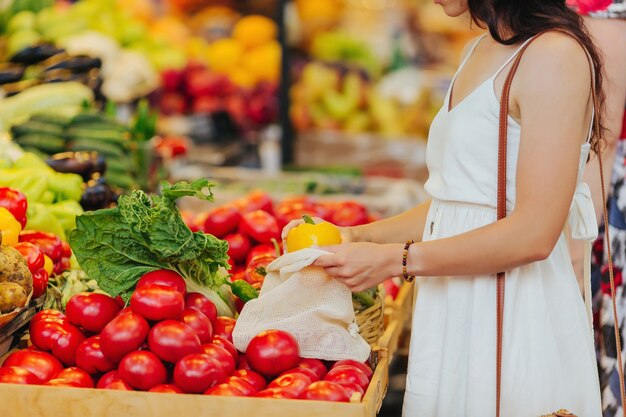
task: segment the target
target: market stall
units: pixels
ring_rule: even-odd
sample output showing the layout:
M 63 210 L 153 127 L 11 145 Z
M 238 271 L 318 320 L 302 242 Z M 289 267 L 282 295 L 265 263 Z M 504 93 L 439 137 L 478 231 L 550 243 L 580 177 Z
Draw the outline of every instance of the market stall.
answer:
M 337 226 L 356 226 L 398 214 L 426 200 L 423 188 L 426 132 L 450 79 L 450 66 L 460 52 L 460 44 L 472 34 L 433 17 L 432 9 L 417 2 L 313 0 L 278 1 L 14 0 L 0 6 L 0 401 L 11 406 L 9 414 L 54 417 L 80 414 L 87 416 L 246 415 L 271 416 L 278 410 L 300 416 L 374 416 L 379 413 L 389 386 L 389 369 L 408 336 L 415 286 L 396 277 L 368 290 L 352 294 L 344 288 L 341 302 L 344 324 L 339 334 L 362 348 L 310 352 L 308 345 L 323 339 L 324 331 L 311 331 L 316 325 L 258 327 L 243 341 L 235 329 L 245 327 L 254 305 L 297 307 L 305 297 L 295 292 L 279 302 L 264 301 L 277 273 L 273 266 L 320 243 L 341 243 L 339 232 L 310 230 L 282 240 L 280 230 L 293 219 L 320 218 Z

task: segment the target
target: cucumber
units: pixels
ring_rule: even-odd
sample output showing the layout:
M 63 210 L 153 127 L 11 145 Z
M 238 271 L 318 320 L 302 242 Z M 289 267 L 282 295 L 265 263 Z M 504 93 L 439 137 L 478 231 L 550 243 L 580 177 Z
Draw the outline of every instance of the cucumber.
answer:
M 74 125 L 88 125 L 96 123 L 100 123 L 123 127 L 125 126 L 116 120 L 116 119 L 105 114 L 97 111 L 85 111 L 78 114 L 72 119 L 71 124 Z
M 126 151 L 119 146 L 115 144 L 89 139 L 78 139 L 71 142 L 70 146 L 71 150 L 76 151 L 95 151 L 99 153 L 105 157 L 120 158 L 124 157 Z
M 70 124 L 72 118 L 57 114 L 41 113 L 43 114 L 36 114 L 31 117 L 29 121 L 34 121 L 49 124 L 60 126 L 62 128 L 64 128 Z
M 25 123 L 18 125 L 14 126 L 11 130 L 14 137 L 30 134 L 40 134 L 61 137 L 63 132 L 63 127 L 56 124 L 44 123 L 36 120 L 32 120 Z
M 106 172 L 128 173 L 132 171 L 134 167 L 133 166 L 133 162 L 128 158 L 116 158 L 114 159 L 110 158 L 106 160 L 107 167 Z
M 65 141 L 62 137 L 33 133 L 29 133 L 15 138 L 16 143 L 25 148 L 34 148 L 44 153 L 51 154 L 62 152 L 65 150 Z
M 131 189 L 136 187 L 136 183 L 134 179 L 130 176 L 126 174 L 114 173 L 108 173 L 108 171 L 104 177 L 107 183 L 113 186 L 124 189 Z
M 127 149 L 128 139 L 124 138 L 128 136 L 116 130 L 95 130 L 87 128 L 71 127 L 64 132 L 64 136 L 69 140 L 88 140 L 96 142 L 103 142 L 116 145 L 123 149 Z

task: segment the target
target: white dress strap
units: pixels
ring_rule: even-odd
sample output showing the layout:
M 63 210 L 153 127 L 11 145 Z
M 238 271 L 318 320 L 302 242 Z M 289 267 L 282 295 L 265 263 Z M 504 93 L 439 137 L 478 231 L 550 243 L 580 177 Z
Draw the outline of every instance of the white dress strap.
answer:
M 495 73 L 493 77 L 494 78 L 495 78 L 513 61 L 524 47 L 527 44 L 533 40 L 536 36 L 533 36 L 522 43 L 518 48 L 504 63 Z
M 451 88 L 453 86 L 456 79 L 458 75 L 474 52 L 479 43 L 486 37 L 486 34 L 484 34 L 479 37 L 474 43 L 466 54 L 453 77 L 450 84 Z

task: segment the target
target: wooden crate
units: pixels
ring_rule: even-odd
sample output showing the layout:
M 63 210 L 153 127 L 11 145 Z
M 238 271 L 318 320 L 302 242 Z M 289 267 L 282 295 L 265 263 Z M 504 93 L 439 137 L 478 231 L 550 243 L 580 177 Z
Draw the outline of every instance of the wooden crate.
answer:
M 315 401 L 211 396 L 182 394 L 172 394 L 92 389 L 6 384 L 0 385 L 0 401 L 3 417 L 175 417 L 230 417 L 234 415 L 250 417 L 273 417 L 280 415 L 299 417 L 375 417 L 379 411 L 388 386 L 388 372 L 389 364 L 386 351 L 380 350 L 378 357 L 378 363 L 371 382 L 362 402 L 356 403 L 342 403 Z
M 382 348 L 388 351 L 389 360 L 391 361 L 397 352 L 401 336 L 406 332 L 407 334 L 410 330 L 413 307 L 413 301 L 415 289 L 414 284 L 410 283 L 403 283 L 395 300 L 391 301 L 386 301 L 385 306 L 385 327 L 384 332 L 379 341 L 378 345 Z

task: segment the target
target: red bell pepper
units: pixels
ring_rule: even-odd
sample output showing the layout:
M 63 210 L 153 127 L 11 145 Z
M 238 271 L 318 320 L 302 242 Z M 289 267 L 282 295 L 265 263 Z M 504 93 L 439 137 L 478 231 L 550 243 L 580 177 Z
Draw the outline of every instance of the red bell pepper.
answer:
M 21 242 L 14 246 L 24 257 L 27 261 L 28 267 L 32 274 L 38 271 L 44 267 L 44 255 L 41 249 L 37 246 L 31 243 L 27 242 Z
M 360 204 L 351 201 L 348 201 L 337 204 L 335 211 L 330 216 L 330 222 L 337 226 L 344 227 L 356 226 L 358 225 L 367 224 L 369 220 L 367 209 Z
M 204 224 L 204 229 L 205 233 L 209 233 L 219 238 L 222 238 L 228 234 L 236 231 L 239 225 L 241 217 L 239 210 L 234 206 L 230 205 L 226 205 L 214 209 L 208 214 Z
M 72 251 L 70 246 L 68 242 L 66 241 L 62 241 L 62 251 L 63 249 L 62 257 L 65 258 L 70 258 L 72 255 Z
M 63 255 L 63 247 L 61 239 L 54 234 L 37 231 L 22 231 L 19 238 L 20 242 L 27 242 L 32 243 L 40 248 L 55 264 L 60 261 Z
M 23 230 L 27 221 L 26 217 L 27 207 L 28 209 L 27 199 L 25 195 L 19 191 L 8 187 L 0 187 L 0 206 L 5 208 L 12 213 L 15 218 L 21 225 Z
M 46 293 L 47 288 L 48 284 L 49 276 L 45 269 L 42 268 L 37 271 L 32 273 L 33 281 L 33 300 L 41 296 Z
M 246 213 L 242 216 L 240 227 L 240 232 L 248 236 L 258 243 L 271 243 L 272 239 L 280 240 L 280 229 L 276 219 L 272 215 L 265 211 L 261 210 L 257 210 L 257 211 Z

